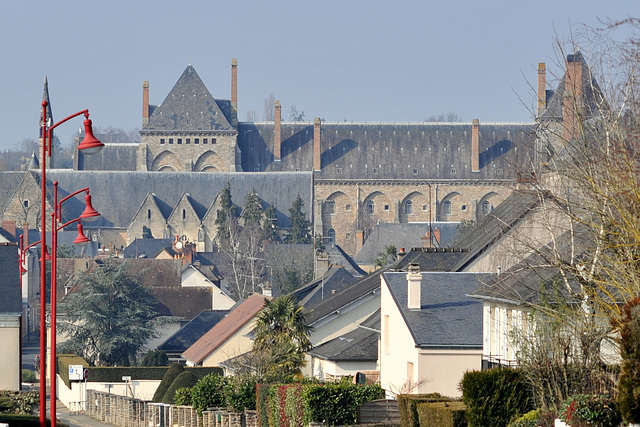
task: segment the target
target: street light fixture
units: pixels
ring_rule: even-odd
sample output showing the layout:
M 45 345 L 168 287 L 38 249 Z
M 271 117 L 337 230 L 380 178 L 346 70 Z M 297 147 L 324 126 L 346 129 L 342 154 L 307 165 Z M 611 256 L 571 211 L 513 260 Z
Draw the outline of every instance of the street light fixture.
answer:
M 47 116 L 48 100 L 42 100 L 41 133 L 42 138 L 41 179 L 41 243 L 44 253 L 46 249 L 46 229 L 47 225 L 46 210 L 46 158 L 51 156 L 53 143 L 52 134 L 53 129 L 71 119 L 84 114 L 85 137 L 78 147 L 84 154 L 95 154 L 105 146 L 93 134 L 88 109 L 77 112 L 50 126 L 50 120 Z M 39 419 L 41 427 L 46 427 L 46 310 L 46 257 L 42 256 L 40 262 L 40 296 L 41 300 L 40 315 L 40 370 L 41 374 L 40 389 L 40 412 Z M 55 384 L 51 393 L 51 425 L 55 427 Z M 55 378 L 51 378 L 51 385 L 55 383 Z M 45 375 L 44 380 L 41 375 Z

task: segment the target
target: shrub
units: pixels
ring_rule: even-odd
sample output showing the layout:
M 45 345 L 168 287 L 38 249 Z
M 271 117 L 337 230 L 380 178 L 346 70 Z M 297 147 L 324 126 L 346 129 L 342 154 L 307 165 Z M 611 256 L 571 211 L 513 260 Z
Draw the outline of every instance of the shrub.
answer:
M 623 421 L 620 413 L 616 408 L 615 402 L 607 396 L 597 395 L 575 395 L 564 401 L 562 405 L 560 419 L 574 427 L 587 427 L 591 426 L 608 427 L 617 427 Z
M 225 387 L 226 404 L 231 409 L 235 411 L 240 412 L 246 409 L 252 410 L 256 410 L 256 383 L 255 378 L 248 376 L 236 376 L 231 378 L 230 378 Z
M 222 408 L 226 406 L 226 403 L 224 391 L 227 379 L 217 374 L 209 374 L 202 378 L 192 389 L 192 404 L 200 416 L 205 409 L 213 407 Z
M 348 425 L 355 424 L 357 420 L 357 406 L 364 403 L 384 397 L 384 392 L 379 385 L 362 385 L 343 383 L 336 384 L 314 385 L 309 385 L 305 386 L 302 394 L 302 398 L 304 405 L 304 421 L 307 422 L 311 421 L 322 422 L 329 425 Z
M 162 403 L 170 404 L 174 404 L 174 397 L 177 390 L 183 388 L 192 388 L 198 382 L 198 378 L 192 373 L 188 371 L 185 371 L 178 375 L 169 387 L 166 392 L 162 399 Z
M 411 427 L 420 427 L 417 409 L 417 404 L 424 402 L 438 402 L 451 400 L 449 399 L 451 398 L 445 397 L 438 393 L 433 393 L 429 394 L 411 395 L 406 394 L 402 394 L 397 397 L 400 415 L 401 425 Z
M 177 363 L 171 366 L 166 373 L 162 379 L 158 387 L 155 392 L 152 400 L 157 403 L 161 401 L 168 389 L 176 378 L 184 371 L 184 367 L 181 364 Z
M 34 371 L 29 369 L 23 369 L 22 372 L 22 381 L 28 383 L 35 383 L 36 381 L 36 376 Z
M 174 397 L 174 401 L 176 405 L 185 406 L 191 406 L 192 400 L 191 387 L 187 387 L 183 388 L 180 388 L 176 390 Z
M 484 426 L 505 427 L 516 417 L 533 409 L 533 403 L 532 394 L 523 374 L 519 370 L 502 368 L 495 368 L 490 370 L 466 372 L 461 383 L 463 395 L 463 401 L 467 406 L 467 417 L 470 426 Z
M 461 401 L 450 401 L 448 402 L 422 402 L 417 405 L 417 411 L 420 426 L 458 427 L 467 427 L 467 421 L 465 415 L 466 407 Z

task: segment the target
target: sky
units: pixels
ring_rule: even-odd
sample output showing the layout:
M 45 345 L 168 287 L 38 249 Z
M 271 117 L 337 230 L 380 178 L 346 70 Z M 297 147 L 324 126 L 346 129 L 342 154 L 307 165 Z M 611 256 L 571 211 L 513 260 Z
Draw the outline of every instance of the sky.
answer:
M 183 0 L 179 2 L 162 0 L 62 1 L 29 0 L 4 3 L 1 20 L 0 69 L 0 151 L 10 149 L 25 138 L 37 139 L 44 78 L 47 75 L 54 122 L 88 107 L 94 126 L 123 128 L 126 132 L 141 127 L 142 83 L 149 80 L 151 104 L 160 105 L 187 66 L 191 63 L 215 99 L 230 99 L 231 59 L 238 59 L 238 120 L 247 120 L 247 110 L 255 110 L 262 120 L 265 99 L 271 95 L 282 102 L 283 118 L 288 120 L 292 105 L 304 112 L 307 120 L 383 122 L 421 122 L 431 116 L 453 112 L 463 121 L 498 122 L 530 122 L 538 62 L 546 62 L 549 82 L 558 71 L 557 42 L 565 43 L 585 26 L 604 27 L 603 21 L 640 17 L 640 3 L 636 0 L 540 0 L 530 2 L 508 0 L 466 1 L 431 1 L 326 0 L 322 2 L 292 1 L 237 1 Z M 55 129 L 63 144 L 68 144 L 83 123 L 79 117 Z

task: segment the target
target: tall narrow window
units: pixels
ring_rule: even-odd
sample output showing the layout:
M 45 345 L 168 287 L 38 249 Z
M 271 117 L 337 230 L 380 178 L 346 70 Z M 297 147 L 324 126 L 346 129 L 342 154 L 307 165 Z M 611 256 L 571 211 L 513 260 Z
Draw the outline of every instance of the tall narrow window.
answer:
M 182 212 L 182 218 L 183 220 L 186 219 L 186 209 L 183 209 Z
M 490 201 L 489 200 L 485 200 L 482 204 L 482 210 L 483 214 L 489 214 L 492 210 L 492 206 Z
M 413 214 L 413 205 L 411 200 L 407 200 L 405 203 L 405 213 L 406 215 L 410 215 Z
M 151 211 L 149 208 L 147 211 L 147 219 L 151 219 Z
M 367 203 L 367 211 L 369 214 L 373 214 L 374 212 L 374 202 L 373 200 L 369 200 Z
M 333 244 L 334 242 L 335 244 L 335 231 L 334 229 L 330 229 L 328 232 L 328 234 L 329 242 Z
M 444 214 L 446 215 L 450 215 L 451 213 L 451 201 L 448 200 L 444 202 L 444 208 L 443 206 Z

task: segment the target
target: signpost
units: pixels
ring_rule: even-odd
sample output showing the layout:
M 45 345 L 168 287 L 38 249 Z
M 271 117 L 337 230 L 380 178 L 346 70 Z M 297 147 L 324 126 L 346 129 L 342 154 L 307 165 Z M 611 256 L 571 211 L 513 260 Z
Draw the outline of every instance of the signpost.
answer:
M 72 381 L 81 381 L 85 378 L 84 377 L 86 371 L 88 375 L 88 370 L 84 369 L 83 365 L 69 365 L 69 380 Z

